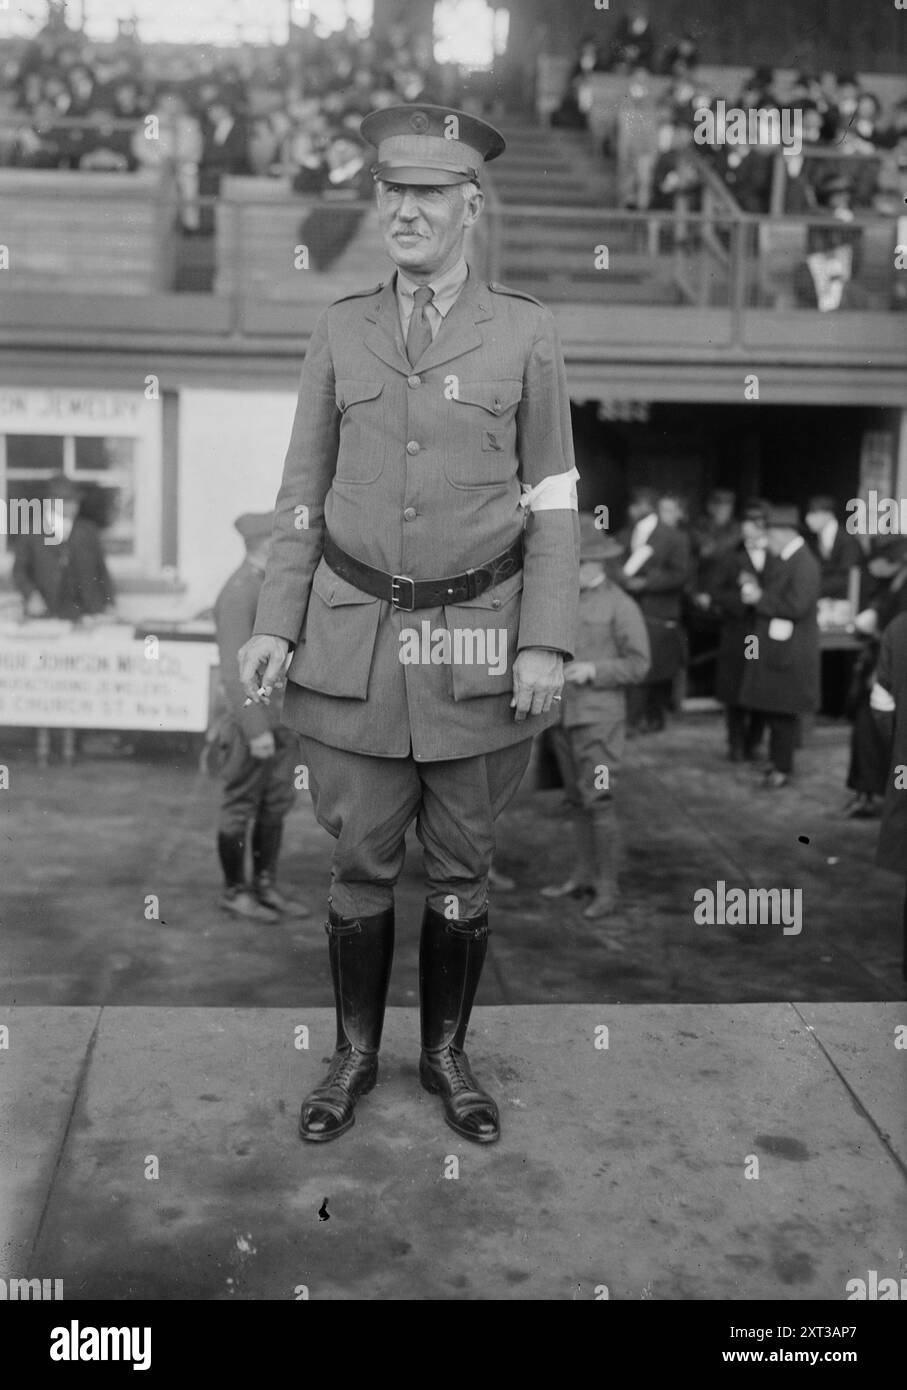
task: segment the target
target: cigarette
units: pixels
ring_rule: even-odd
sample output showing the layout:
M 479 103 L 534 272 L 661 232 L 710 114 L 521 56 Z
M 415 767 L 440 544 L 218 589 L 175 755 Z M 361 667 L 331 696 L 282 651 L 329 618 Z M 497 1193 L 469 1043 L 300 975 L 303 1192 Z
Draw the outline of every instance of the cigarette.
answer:
M 261 698 L 267 699 L 269 693 L 267 688 L 263 686 L 260 686 L 256 694 Z M 244 702 L 244 708 L 253 704 L 253 699 L 249 696 Z

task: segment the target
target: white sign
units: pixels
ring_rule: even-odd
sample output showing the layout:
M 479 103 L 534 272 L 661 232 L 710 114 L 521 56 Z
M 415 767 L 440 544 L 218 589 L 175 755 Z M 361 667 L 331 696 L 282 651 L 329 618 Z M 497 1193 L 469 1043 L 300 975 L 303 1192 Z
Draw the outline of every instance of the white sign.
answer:
M 62 389 L 2 388 L 0 392 L 0 431 L 55 434 L 93 434 L 134 435 L 143 433 L 156 417 L 154 403 L 146 400 L 142 392 Z
M 97 633 L 43 639 L 27 627 L 21 636 L 11 636 L 8 627 L 0 636 L 0 726 L 149 730 L 202 732 L 208 725 L 210 667 L 218 658 L 214 643 L 160 642 L 155 657 L 153 644 Z

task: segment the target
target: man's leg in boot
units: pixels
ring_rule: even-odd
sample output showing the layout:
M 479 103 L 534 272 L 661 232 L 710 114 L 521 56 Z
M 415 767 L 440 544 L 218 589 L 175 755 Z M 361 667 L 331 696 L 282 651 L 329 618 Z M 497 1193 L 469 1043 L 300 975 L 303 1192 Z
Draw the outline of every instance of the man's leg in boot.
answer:
M 463 1137 L 481 1143 L 495 1142 L 500 1136 L 500 1122 L 496 1103 L 480 1086 L 471 1071 L 465 1049 L 466 1032 L 487 949 L 487 910 L 467 920 L 453 920 L 426 904 L 422 925 L 419 966 L 422 1049 L 420 1060 L 420 1079 L 425 1089 L 442 1097 L 447 1124 Z
M 355 1104 L 358 1098 L 372 1089 L 377 1078 L 378 1058 L 393 954 L 394 934 L 394 911 L 391 907 L 376 915 L 345 918 L 330 908 L 326 930 L 329 940 L 329 958 L 335 998 L 337 1032 L 335 1050 L 326 1078 L 303 1100 L 299 1129 L 302 1138 L 322 1142 L 337 1138 L 353 1125 Z
M 233 916 L 270 924 L 276 923 L 278 919 L 274 911 L 259 902 L 246 880 L 245 855 L 248 824 L 255 812 L 261 796 L 262 776 L 261 762 L 250 755 L 246 741 L 237 728 L 232 750 L 225 768 L 225 777 L 218 823 L 217 847 L 225 883 L 220 905 Z
M 266 763 L 262 795 L 255 821 L 252 842 L 254 890 L 259 901 L 271 909 L 290 918 L 299 919 L 310 916 L 310 909 L 277 889 L 277 865 L 282 841 L 283 821 L 292 808 L 298 793 L 295 786 L 297 767 L 302 759 L 298 735 L 289 729 L 279 728 L 275 732 L 276 752 Z
M 592 900 L 583 910 L 583 917 L 595 919 L 609 915 L 616 905 L 618 852 L 616 816 L 612 781 L 622 761 L 626 732 L 623 714 L 603 712 L 599 724 L 578 726 L 571 731 L 579 774 L 578 782 L 591 835 L 595 868 L 593 883 L 594 893 Z
M 494 821 L 515 794 L 530 759 L 531 739 L 486 755 L 427 764 L 419 768 L 423 793 L 416 829 L 422 845 L 429 888 L 420 944 L 420 1001 L 422 1029 L 421 1084 L 442 1096 L 446 1122 L 463 1137 L 486 1144 L 500 1137 L 498 1108 L 472 1075 L 464 1049 L 467 1028 L 487 949 L 487 877 L 494 851 Z
M 265 822 L 257 820 L 253 828 L 252 844 L 254 891 L 258 901 L 271 910 L 294 919 L 300 919 L 310 916 L 309 908 L 286 897 L 276 886 L 277 866 L 283 836 L 283 821 Z
M 583 805 L 581 782 L 582 771 L 575 756 L 571 729 L 556 726 L 550 730 L 551 741 L 565 790 L 565 797 L 570 808 L 574 840 L 574 861 L 569 877 L 560 884 L 547 885 L 541 888 L 541 895 L 547 898 L 558 898 L 573 895 L 587 894 L 592 891 L 595 877 L 594 843 L 591 819 Z
M 331 869 L 330 914 L 326 927 L 337 1017 L 337 1047 L 325 1080 L 303 1101 L 299 1131 L 303 1138 L 320 1142 L 336 1138 L 352 1126 L 355 1101 L 374 1085 L 393 951 L 394 922 L 393 891 L 404 861 L 406 828 L 415 815 L 419 794 L 419 778 L 410 759 L 380 759 L 336 749 L 307 738 L 303 740 L 303 758 L 309 770 L 309 783 L 317 820 L 336 840 Z

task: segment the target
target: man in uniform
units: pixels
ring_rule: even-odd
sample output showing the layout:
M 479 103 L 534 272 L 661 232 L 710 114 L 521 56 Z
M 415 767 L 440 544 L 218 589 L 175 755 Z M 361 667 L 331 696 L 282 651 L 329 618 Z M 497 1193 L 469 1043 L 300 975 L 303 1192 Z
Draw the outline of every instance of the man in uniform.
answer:
M 377 148 L 377 208 L 385 243 L 397 270 L 390 282 L 333 303 L 316 323 L 307 353 L 254 637 L 241 654 L 243 678 L 252 700 L 268 697 L 292 648 L 283 718 L 302 734 L 317 819 L 336 838 L 327 929 L 337 1011 L 337 1047 L 326 1079 L 303 1103 L 299 1132 L 306 1140 L 329 1141 L 350 1128 L 356 1099 L 374 1085 L 394 938 L 394 887 L 403 866 L 405 830 L 415 818 L 429 884 L 420 941 L 421 1082 L 442 1098 L 447 1122 L 464 1138 L 487 1143 L 499 1138 L 498 1108 L 472 1075 L 463 1046 L 488 942 L 487 878 L 494 847 L 494 820 L 514 795 L 528 762 L 532 735 L 551 723 L 563 683 L 563 660 L 572 658 L 578 599 L 578 527 L 570 413 L 562 356 L 551 313 L 530 296 L 479 280 L 464 260 L 464 238 L 482 212 L 481 168 L 505 148 L 499 133 L 473 115 L 416 104 L 374 112 L 363 120 L 362 135 Z
M 308 909 L 287 899 L 276 887 L 276 872 L 284 820 L 294 801 L 296 769 L 301 759 L 297 734 L 281 726 L 279 701 L 270 706 L 249 703 L 240 680 L 237 655 L 240 648 L 252 635 L 258 598 L 261 590 L 274 513 L 243 513 L 234 524 L 246 544 L 246 558 L 221 589 L 214 606 L 222 688 L 228 707 L 224 787 L 218 823 L 217 847 L 225 882 L 221 905 L 233 916 L 275 924 L 279 914 L 297 918 L 308 916 Z M 251 886 L 246 880 L 246 845 L 250 824 L 253 874 Z

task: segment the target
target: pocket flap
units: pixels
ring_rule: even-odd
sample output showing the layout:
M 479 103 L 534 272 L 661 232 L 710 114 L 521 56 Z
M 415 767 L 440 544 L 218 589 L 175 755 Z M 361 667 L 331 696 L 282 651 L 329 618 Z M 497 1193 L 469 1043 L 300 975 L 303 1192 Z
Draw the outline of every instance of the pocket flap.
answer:
M 322 558 L 313 578 L 313 590 L 324 603 L 331 607 L 356 604 L 371 604 L 379 602 L 377 596 L 365 593 L 335 573 Z
M 338 379 L 335 384 L 335 399 L 337 407 L 341 412 L 356 403 L 375 399 L 382 393 L 384 383 L 354 379 Z
M 500 379 L 480 382 L 459 382 L 458 392 L 454 399 L 466 404 L 477 405 L 496 416 L 500 415 L 520 401 L 523 390 L 523 382 L 517 379 Z

